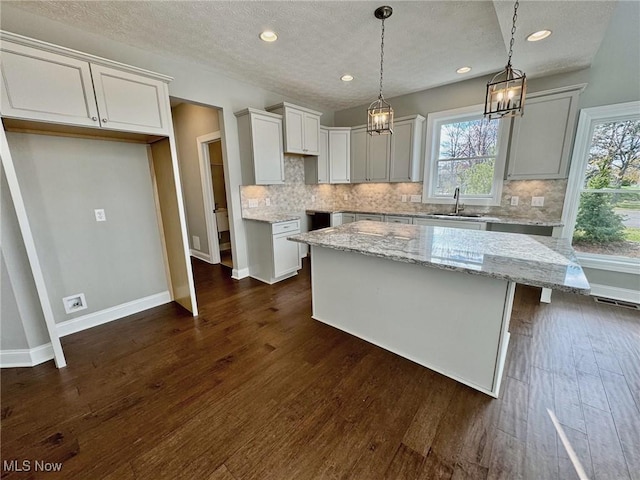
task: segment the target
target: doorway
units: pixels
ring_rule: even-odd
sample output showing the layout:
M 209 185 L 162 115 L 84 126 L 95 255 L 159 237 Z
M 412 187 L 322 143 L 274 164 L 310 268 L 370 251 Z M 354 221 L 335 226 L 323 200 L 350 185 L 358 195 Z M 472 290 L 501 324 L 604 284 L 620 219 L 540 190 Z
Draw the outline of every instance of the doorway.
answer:
M 221 141 L 219 132 L 214 132 L 197 138 L 201 164 L 203 196 L 209 243 L 209 250 L 212 254 L 212 263 L 221 263 L 229 268 L 233 268 L 233 263 L 231 247 L 230 228 L 227 203 L 226 185 Z

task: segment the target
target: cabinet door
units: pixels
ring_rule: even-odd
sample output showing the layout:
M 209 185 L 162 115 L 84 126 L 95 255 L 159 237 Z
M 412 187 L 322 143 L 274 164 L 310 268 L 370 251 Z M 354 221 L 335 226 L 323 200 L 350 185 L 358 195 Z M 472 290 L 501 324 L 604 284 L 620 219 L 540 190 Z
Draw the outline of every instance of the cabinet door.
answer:
M 92 64 L 91 67 L 101 126 L 106 129 L 164 135 L 168 135 L 170 130 L 170 118 L 168 110 L 168 94 L 165 82 L 107 67 Z
M 305 123 L 304 112 L 286 107 L 285 112 L 285 131 L 286 133 L 285 148 L 286 153 L 293 153 L 304 154 L 304 129 Z
M 276 278 L 296 271 L 300 269 L 300 257 L 298 244 L 299 243 L 287 240 L 287 236 L 289 236 L 294 232 L 273 236 L 273 251 L 274 269 L 273 276 Z
M 255 185 L 262 185 L 280 184 L 284 183 L 284 162 L 282 142 L 282 123 L 281 119 L 270 116 L 262 116 L 258 114 L 251 113 L 251 130 L 253 154 L 253 158 L 255 173 Z
M 350 179 L 351 183 L 365 182 L 367 179 L 367 148 L 368 134 L 366 133 L 366 129 L 356 129 L 351 131 L 351 147 L 350 170 Z
M 413 123 L 407 122 L 405 123 L 398 123 L 394 125 L 393 142 L 393 153 L 390 164 L 390 182 L 407 182 L 412 181 L 411 172 L 413 153 Z
M 1 50 L 2 62 L 0 66 L 3 86 L 1 97 L 0 111 L 3 116 L 72 125 L 99 127 L 98 116 L 91 77 L 89 63 L 60 55 L 4 41 Z
M 564 93 L 545 95 L 527 99 L 524 116 L 514 118 L 508 164 L 508 179 L 542 179 L 567 178 L 569 157 L 576 117 L 579 91 Z
M 331 130 L 328 132 L 329 138 L 329 161 L 330 183 L 349 183 L 350 179 L 350 171 L 351 131 L 346 130 Z
M 309 155 L 318 155 L 320 146 L 320 118 L 316 115 L 304 112 L 304 126 L 303 133 L 304 131 L 303 150 L 304 154 Z
M 331 172 L 329 160 L 330 153 L 329 152 L 329 132 L 325 129 L 320 129 L 320 145 L 317 163 L 317 183 L 330 183 L 330 172 Z
M 391 135 L 373 135 L 368 138 L 369 142 L 368 147 L 367 177 L 369 182 L 384 182 L 389 181 L 389 164 L 391 153 Z

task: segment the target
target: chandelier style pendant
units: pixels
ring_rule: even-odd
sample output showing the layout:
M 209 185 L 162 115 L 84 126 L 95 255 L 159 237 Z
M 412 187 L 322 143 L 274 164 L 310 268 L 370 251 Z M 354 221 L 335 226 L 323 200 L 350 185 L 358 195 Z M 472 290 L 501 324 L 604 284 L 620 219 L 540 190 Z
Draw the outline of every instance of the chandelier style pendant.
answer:
M 513 51 L 514 37 L 516 30 L 517 10 L 520 2 L 516 0 L 514 7 L 514 11 L 509 52 L 508 57 L 508 61 L 504 70 L 493 77 L 493 78 L 487 85 L 484 115 L 490 120 L 498 118 L 512 117 L 518 115 L 522 115 L 525 102 L 526 90 L 526 76 L 522 71 L 512 68 L 511 59 Z
M 390 6 L 381 6 L 374 11 L 374 16 L 382 21 L 381 45 L 380 68 L 380 89 L 378 99 L 371 104 L 368 109 L 367 131 L 370 135 L 377 134 L 393 134 L 393 110 L 390 104 L 385 101 L 383 95 L 383 71 L 384 49 L 384 21 L 391 16 L 393 11 Z

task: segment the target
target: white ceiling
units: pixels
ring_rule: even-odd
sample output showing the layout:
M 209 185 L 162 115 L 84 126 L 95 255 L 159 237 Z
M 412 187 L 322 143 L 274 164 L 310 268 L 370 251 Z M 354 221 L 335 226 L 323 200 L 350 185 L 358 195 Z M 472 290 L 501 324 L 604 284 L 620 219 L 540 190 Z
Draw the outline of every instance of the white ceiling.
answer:
M 389 3 L 395 11 L 385 23 L 384 95 L 388 98 L 499 71 L 505 66 L 514 4 L 510 1 L 408 1 L 378 0 L 372 1 L 283 1 L 277 2 L 255 1 L 117 1 L 39 1 L 1 2 L 54 20 L 156 53 L 182 58 L 216 68 L 232 77 L 322 108 L 337 110 L 373 101 L 378 93 L 381 22 L 372 15 L 377 6 Z M 581 68 L 590 65 L 608 26 L 616 1 L 548 1 L 520 0 L 513 65 L 533 77 Z M 534 43 L 523 41 L 527 34 L 544 28 L 554 31 L 550 38 Z M 277 42 L 268 45 L 257 38 L 263 29 L 272 29 L 280 35 Z M 454 72 L 463 65 L 473 66 L 472 73 L 462 76 Z M 343 73 L 351 73 L 356 79 L 348 84 L 339 80 Z

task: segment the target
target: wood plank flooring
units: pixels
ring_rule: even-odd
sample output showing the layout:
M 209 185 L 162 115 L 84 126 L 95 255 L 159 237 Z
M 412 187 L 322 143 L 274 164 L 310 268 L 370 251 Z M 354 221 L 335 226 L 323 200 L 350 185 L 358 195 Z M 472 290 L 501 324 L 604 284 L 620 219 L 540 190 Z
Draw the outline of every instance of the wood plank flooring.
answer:
M 577 460 L 590 479 L 640 479 L 640 316 L 637 311 L 595 303 L 592 298 L 554 293 L 552 305 L 538 304 L 539 290 L 518 287 L 511 321 L 511 337 L 501 398 L 497 400 L 333 328 L 312 320 L 308 262 L 298 277 L 270 286 L 251 279 L 232 281 L 228 269 L 193 260 L 200 316 L 194 319 L 173 303 L 62 339 L 69 366 L 57 371 L 51 362 L 29 369 L 6 369 L 1 371 L 1 460 L 64 462 L 59 473 L 2 471 L 2 478 L 133 479 L 285 480 L 290 479 L 498 479 L 567 480 L 579 478 L 573 463 Z M 566 449 L 549 414 L 555 415 L 571 448 Z

